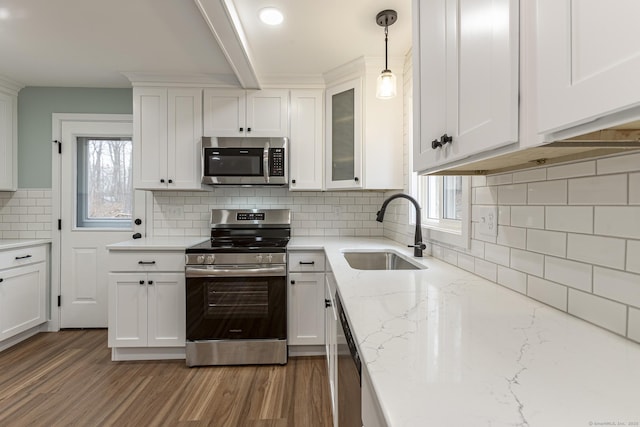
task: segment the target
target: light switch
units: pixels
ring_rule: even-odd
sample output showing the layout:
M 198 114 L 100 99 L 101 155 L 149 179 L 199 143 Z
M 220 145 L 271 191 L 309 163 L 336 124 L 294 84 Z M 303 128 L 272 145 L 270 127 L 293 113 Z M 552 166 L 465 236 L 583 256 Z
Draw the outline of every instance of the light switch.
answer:
M 497 237 L 498 210 L 496 206 L 482 206 L 478 208 L 479 212 L 478 216 L 478 220 L 477 229 L 479 234 L 490 237 Z

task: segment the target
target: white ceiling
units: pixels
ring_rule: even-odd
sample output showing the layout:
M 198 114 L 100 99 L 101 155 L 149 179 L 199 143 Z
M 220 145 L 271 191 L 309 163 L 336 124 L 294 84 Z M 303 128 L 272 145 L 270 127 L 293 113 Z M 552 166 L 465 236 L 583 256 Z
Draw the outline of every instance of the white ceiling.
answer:
M 91 87 L 130 87 L 130 80 L 122 73 L 138 73 L 171 76 L 192 76 L 197 80 L 237 85 L 236 68 L 230 66 L 214 35 L 194 1 L 182 0 L 111 0 L 105 1 L 71 0 L 0 0 L 0 75 L 26 86 Z M 391 8 L 398 11 L 398 22 L 389 28 L 389 56 L 404 56 L 411 45 L 410 0 L 215 0 L 235 6 L 246 38 L 247 55 L 259 81 L 267 81 L 275 76 L 316 76 L 361 56 L 384 56 L 384 30 L 375 23 L 375 16 L 380 10 Z M 268 27 L 258 22 L 257 13 L 263 6 L 278 6 L 284 11 L 285 21 L 281 27 Z

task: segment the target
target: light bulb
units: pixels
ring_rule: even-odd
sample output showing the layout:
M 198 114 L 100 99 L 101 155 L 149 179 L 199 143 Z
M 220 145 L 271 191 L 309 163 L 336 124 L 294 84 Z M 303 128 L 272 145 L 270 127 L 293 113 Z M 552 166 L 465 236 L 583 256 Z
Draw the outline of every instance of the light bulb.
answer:
M 396 89 L 396 76 L 389 70 L 384 70 L 381 74 L 377 79 L 377 84 L 376 97 L 380 99 L 389 99 L 395 97 L 397 92 Z
M 281 11 L 273 7 L 268 7 L 260 10 L 259 13 L 260 20 L 265 24 L 274 26 L 282 23 L 284 18 Z

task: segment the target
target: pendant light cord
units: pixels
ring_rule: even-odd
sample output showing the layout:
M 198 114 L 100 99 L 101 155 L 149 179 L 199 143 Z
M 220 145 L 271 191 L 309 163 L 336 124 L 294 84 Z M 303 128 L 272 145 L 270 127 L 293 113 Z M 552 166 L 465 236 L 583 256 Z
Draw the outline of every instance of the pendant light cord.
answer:
M 384 29 L 385 35 L 385 70 L 388 70 L 388 27 L 386 24 Z

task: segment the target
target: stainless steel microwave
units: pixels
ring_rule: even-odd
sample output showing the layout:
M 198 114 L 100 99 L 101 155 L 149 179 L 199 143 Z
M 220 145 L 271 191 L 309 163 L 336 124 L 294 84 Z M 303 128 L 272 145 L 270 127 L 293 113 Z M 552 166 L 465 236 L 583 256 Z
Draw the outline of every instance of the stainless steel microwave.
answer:
M 202 137 L 202 183 L 214 185 L 247 186 L 288 186 L 288 138 L 230 137 Z

